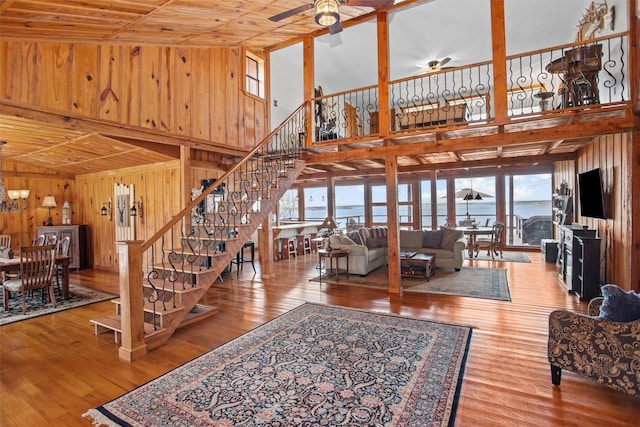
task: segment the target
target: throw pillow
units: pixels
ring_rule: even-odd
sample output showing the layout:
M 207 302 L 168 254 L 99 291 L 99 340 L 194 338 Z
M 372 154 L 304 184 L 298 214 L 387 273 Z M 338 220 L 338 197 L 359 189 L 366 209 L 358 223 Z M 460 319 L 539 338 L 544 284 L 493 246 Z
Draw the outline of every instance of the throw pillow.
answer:
M 616 285 L 610 284 L 601 286 L 601 290 L 604 300 L 600 308 L 600 318 L 606 319 L 617 322 L 628 322 L 640 319 L 640 296 L 633 291 L 626 292 Z
M 362 238 L 359 232 L 357 231 L 352 231 L 347 234 L 347 235 L 355 244 L 360 245 L 364 245 L 363 241 L 362 243 Z
M 433 248 L 437 249 L 441 247 L 441 242 L 443 234 L 442 230 L 432 231 L 427 230 L 423 230 L 423 237 L 422 248 Z
M 362 244 L 368 247 L 368 241 L 370 237 L 369 229 L 365 227 L 359 229 L 359 232 L 361 236 L 361 241 L 364 243 Z
M 463 236 L 463 232 L 453 229 L 449 229 L 445 228 L 440 230 L 443 232 L 441 241 L 440 245 L 440 249 L 453 250 L 453 246 L 455 242 Z
M 370 233 L 369 240 L 367 246 L 370 248 L 388 247 L 388 231 L 387 227 L 376 226 L 369 229 L 369 235 Z
M 356 243 L 346 235 L 340 235 L 340 244 L 343 245 L 355 245 Z

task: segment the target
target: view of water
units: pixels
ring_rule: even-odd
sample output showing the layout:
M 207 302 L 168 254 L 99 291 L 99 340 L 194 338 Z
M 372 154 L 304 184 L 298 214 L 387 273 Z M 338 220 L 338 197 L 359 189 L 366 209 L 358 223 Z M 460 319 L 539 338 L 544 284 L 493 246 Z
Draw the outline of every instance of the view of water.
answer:
M 525 219 L 534 216 L 552 216 L 552 208 L 550 199 L 542 201 L 521 201 L 513 203 L 513 214 Z M 494 201 L 469 202 L 469 215 L 480 223 L 484 223 L 488 219 L 491 224 L 495 219 L 496 206 Z M 344 225 L 348 218 L 352 218 L 357 222 L 364 223 L 364 206 L 336 206 L 336 221 Z M 327 215 L 327 207 L 306 207 L 304 217 L 308 220 L 323 220 Z M 377 206 L 373 208 L 374 222 L 382 223 L 387 221 L 386 211 L 384 207 Z M 466 202 L 457 202 L 456 207 L 456 223 L 466 217 L 467 207 Z M 427 229 L 431 225 L 429 204 L 422 204 L 423 214 L 422 223 Z M 439 204 L 437 208 L 438 224 L 443 225 L 446 220 L 446 203 Z M 401 223 L 408 221 L 407 211 L 401 205 L 400 216 Z

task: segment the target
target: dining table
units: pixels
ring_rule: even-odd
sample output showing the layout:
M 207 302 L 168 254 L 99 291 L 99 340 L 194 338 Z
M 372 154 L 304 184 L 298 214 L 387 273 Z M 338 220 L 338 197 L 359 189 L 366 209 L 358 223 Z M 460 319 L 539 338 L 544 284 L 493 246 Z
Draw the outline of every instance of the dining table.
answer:
M 478 236 L 487 236 L 491 237 L 493 233 L 493 227 L 477 226 L 476 227 L 470 226 L 460 226 L 455 228 L 457 230 L 463 232 L 464 235 L 468 237 L 467 247 L 469 258 L 474 258 L 474 255 L 473 255 L 476 242 Z
M 69 268 L 72 258 L 69 256 L 64 256 L 60 255 L 56 257 L 56 265 L 61 267 L 62 277 L 62 299 L 69 299 Z M 0 258 L 0 271 L 5 272 L 20 271 L 20 258 L 17 257 L 9 259 L 5 258 Z

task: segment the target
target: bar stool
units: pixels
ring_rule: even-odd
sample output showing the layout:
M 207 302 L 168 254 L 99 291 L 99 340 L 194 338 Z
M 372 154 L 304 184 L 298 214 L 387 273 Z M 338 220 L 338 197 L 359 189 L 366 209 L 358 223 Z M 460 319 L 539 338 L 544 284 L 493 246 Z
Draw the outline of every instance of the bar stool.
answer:
M 312 250 L 311 249 L 311 236 L 309 235 L 304 235 L 303 238 L 302 253 L 303 255 L 307 253 L 311 254 Z
M 252 241 L 247 241 L 236 255 L 236 258 L 231 260 L 231 264 L 236 264 L 237 268 L 237 276 L 239 276 L 240 271 L 243 267 L 243 264 L 250 262 L 252 266 L 254 273 L 256 273 L 254 262 L 255 254 L 255 243 Z M 251 256 L 250 259 L 244 259 L 244 251 L 249 247 Z
M 296 240 L 298 240 L 294 237 L 290 237 L 288 240 L 288 258 L 293 257 L 291 256 L 295 257 L 297 254 Z

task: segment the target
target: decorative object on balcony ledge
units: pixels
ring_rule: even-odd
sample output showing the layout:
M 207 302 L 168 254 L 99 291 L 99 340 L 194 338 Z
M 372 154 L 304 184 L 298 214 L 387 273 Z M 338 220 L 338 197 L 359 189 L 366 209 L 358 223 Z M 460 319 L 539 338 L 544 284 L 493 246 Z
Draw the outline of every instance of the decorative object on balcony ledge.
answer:
M 57 204 L 54 197 L 50 195 L 45 197 L 43 201 L 42 207 L 48 208 L 48 215 L 47 226 L 53 226 L 53 222 L 51 214 L 51 208 L 57 207 Z

